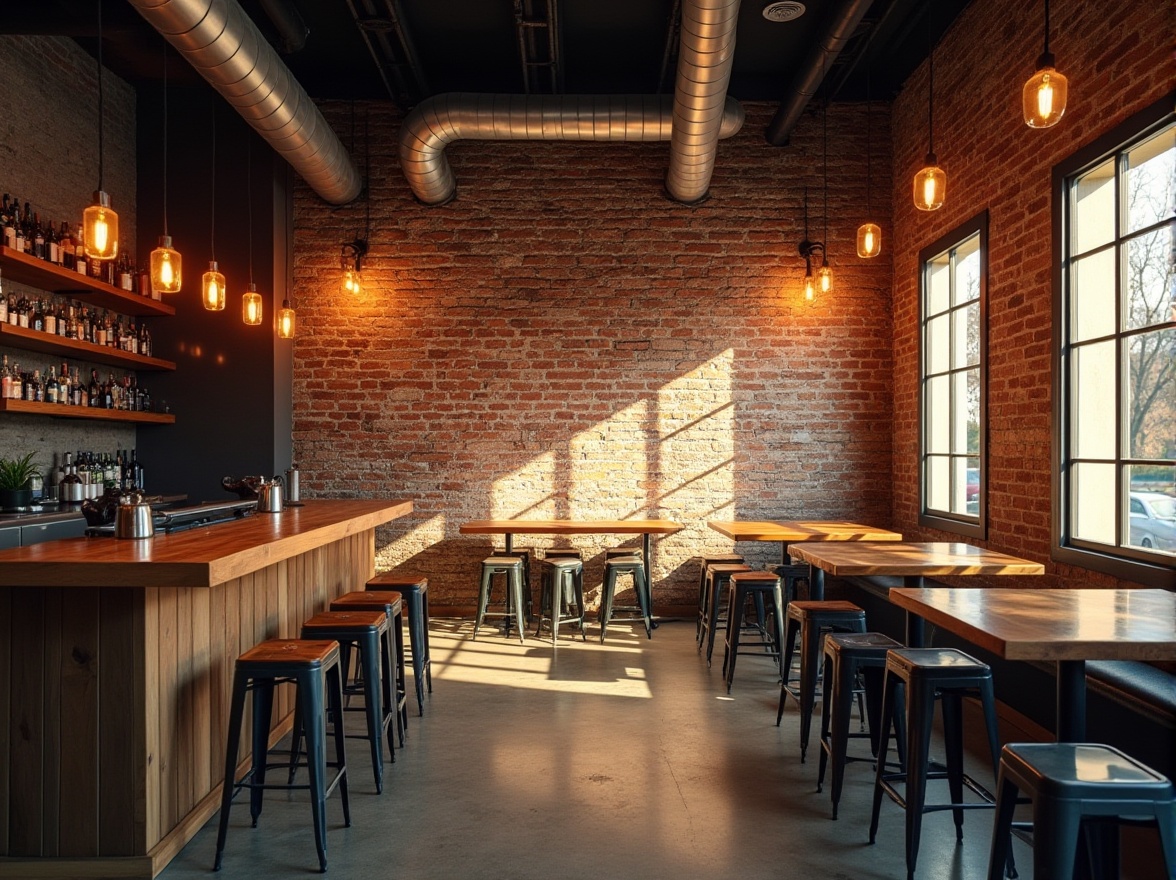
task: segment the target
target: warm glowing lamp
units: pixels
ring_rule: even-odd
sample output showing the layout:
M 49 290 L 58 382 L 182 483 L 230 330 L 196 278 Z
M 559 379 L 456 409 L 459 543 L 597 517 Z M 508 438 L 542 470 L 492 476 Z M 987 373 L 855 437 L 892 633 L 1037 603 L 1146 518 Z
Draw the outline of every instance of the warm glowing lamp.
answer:
M 262 299 L 254 283 L 250 282 L 248 288 L 242 299 L 242 315 L 245 325 L 258 325 L 262 324 L 263 308 Z
M 826 257 L 823 254 L 823 261 L 818 273 L 819 285 L 822 293 L 829 293 L 832 288 L 832 273 Z
M 211 311 L 220 311 L 224 309 L 226 304 L 226 283 L 224 275 L 219 272 L 217 261 L 210 261 L 208 271 L 203 274 L 201 287 L 202 293 L 202 302 L 205 309 Z
M 1022 99 L 1023 120 L 1030 128 L 1046 128 L 1055 125 L 1065 112 L 1068 92 L 1068 79 L 1054 68 L 1055 60 L 1049 49 L 1049 0 L 1044 0 L 1045 27 L 1043 52 L 1037 60 L 1036 71 L 1024 85 Z
M 175 293 L 180 291 L 182 279 L 181 275 L 182 263 L 181 255 L 172 246 L 172 238 L 166 234 L 159 237 L 159 246 L 150 253 L 150 277 L 153 293 Z
M 926 211 L 938 210 L 945 203 L 946 174 L 937 164 L 937 158 L 934 153 L 928 153 L 925 160 L 925 166 L 914 176 L 914 203 L 916 208 Z
M 856 250 L 858 257 L 867 258 L 878 256 L 881 251 L 881 231 L 879 226 L 871 222 L 867 222 L 860 226 L 857 233 Z
M 344 267 L 341 283 L 343 292 L 351 294 L 359 294 L 362 289 L 362 279 L 359 271 L 353 268 Z
M 98 188 L 93 195 L 94 202 L 83 211 L 83 230 L 84 248 L 87 258 L 95 260 L 113 260 L 118 256 L 119 233 L 117 213 L 112 210 L 109 196 L 103 189 L 103 101 L 102 4 L 99 0 L 98 7 L 97 71 L 98 85 Z
M 806 264 L 806 272 L 804 278 L 804 283 L 803 287 L 805 300 L 810 302 L 814 300 L 815 296 L 815 281 L 811 269 L 811 265 Z
M 294 338 L 295 326 L 295 311 L 291 306 L 289 300 L 285 299 L 277 314 L 277 334 L 279 338 L 290 339 Z

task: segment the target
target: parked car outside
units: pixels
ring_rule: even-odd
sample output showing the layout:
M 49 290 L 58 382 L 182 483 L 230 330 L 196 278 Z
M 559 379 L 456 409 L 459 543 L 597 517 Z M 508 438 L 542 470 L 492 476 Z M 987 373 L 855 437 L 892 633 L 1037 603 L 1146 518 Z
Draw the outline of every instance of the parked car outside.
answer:
M 1130 527 L 1130 542 L 1132 546 L 1176 552 L 1176 498 L 1153 492 L 1131 492 L 1129 497 Z

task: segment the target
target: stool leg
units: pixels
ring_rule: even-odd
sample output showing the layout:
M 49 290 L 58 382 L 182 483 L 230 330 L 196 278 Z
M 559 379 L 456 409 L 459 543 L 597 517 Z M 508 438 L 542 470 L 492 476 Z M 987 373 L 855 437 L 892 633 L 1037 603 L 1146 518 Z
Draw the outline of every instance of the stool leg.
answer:
M 647 635 L 647 639 L 651 639 L 653 627 L 651 610 L 652 606 L 651 585 L 646 581 L 644 567 L 639 567 L 633 571 L 634 588 L 637 594 Z
M 1034 802 L 1033 816 L 1034 860 L 1034 880 L 1069 880 L 1073 879 L 1079 838 L 1080 816 L 1077 811 L 1061 802 L 1052 803 L 1048 809 L 1040 808 L 1041 799 Z
M 799 625 L 798 621 L 792 618 L 787 618 L 785 622 L 784 641 L 781 663 L 781 686 L 776 725 L 780 725 L 788 692 L 788 683 L 794 651 L 794 645 Z
M 391 628 L 380 635 L 381 647 L 379 654 L 381 666 L 381 686 L 382 704 L 385 714 L 391 713 L 395 717 L 389 719 L 387 740 L 391 762 L 395 762 L 396 735 L 400 727 L 396 695 L 395 650 L 393 646 Z M 403 748 L 403 739 L 399 744 Z
M 895 675 L 888 673 L 884 675 L 883 700 L 879 745 L 878 747 L 870 826 L 868 839 L 870 844 L 875 843 L 879 820 L 881 803 L 884 792 L 883 785 L 883 778 L 885 770 L 885 762 L 895 710 L 895 693 L 900 680 Z
M 302 726 L 304 721 L 302 717 L 303 711 L 300 695 L 296 692 L 292 731 L 287 784 L 293 785 L 297 771 L 297 762 L 301 752 L 303 731 Z
M 316 845 L 321 871 L 326 871 L 325 772 L 324 677 L 321 672 L 309 673 L 298 675 L 298 687 L 305 710 L 306 726 L 307 759 L 312 817 Z M 334 719 L 338 731 L 342 734 L 342 711 Z
M 273 692 L 274 684 L 272 679 L 256 681 L 253 693 L 252 756 L 251 783 L 264 784 L 268 754 L 268 738 L 272 714 Z M 250 811 L 253 827 L 257 826 L 257 821 L 262 811 L 264 789 L 253 787 L 250 791 Z
M 917 860 L 925 802 L 930 744 L 934 712 L 934 688 L 925 686 L 916 688 L 911 686 L 912 698 L 908 711 L 908 738 L 905 798 L 906 802 L 905 826 L 906 830 L 906 856 L 908 880 L 913 880 Z
M 1000 772 L 997 784 L 997 795 L 990 851 L 987 880 L 1003 880 L 1004 869 L 1011 846 L 1011 827 L 1017 800 L 1018 786 Z
M 985 719 L 986 730 L 995 780 L 999 778 L 999 767 L 1001 750 L 999 740 L 999 732 L 995 707 L 995 699 L 993 683 L 990 678 L 980 680 L 978 687 Z M 1009 847 L 1006 865 L 1006 875 L 1010 878 L 1017 878 L 1013 849 Z
M 565 581 L 565 574 L 559 571 L 558 576 L 552 576 L 551 611 L 552 645 L 557 645 L 559 622 L 563 613 Z
M 782 663 L 783 651 L 782 652 L 784 629 L 784 612 L 785 606 L 781 584 L 778 580 L 773 590 L 773 623 L 772 636 L 774 643 L 775 658 L 778 666 Z
M 947 773 L 950 798 L 953 804 L 961 804 L 963 800 L 963 749 L 962 704 L 959 691 L 944 691 L 941 697 Z M 956 808 L 952 810 L 957 842 L 961 842 L 963 838 L 963 808 Z
M 480 582 L 478 604 L 478 608 L 475 620 L 473 639 L 476 640 L 479 629 L 484 619 L 489 599 L 492 577 L 492 572 L 483 565 Z
M 345 734 L 343 726 L 343 706 L 342 671 L 333 666 L 326 670 L 325 683 L 327 708 L 335 718 L 334 732 L 335 762 L 333 766 L 339 770 L 339 787 L 345 827 L 351 827 L 348 782 L 346 769 Z
M 369 637 L 364 638 L 359 655 L 363 667 L 364 685 L 365 713 L 370 743 L 373 774 L 377 793 L 382 793 L 383 764 L 381 740 L 383 712 L 380 693 L 379 644 L 378 634 L 374 633 Z
M 394 652 L 390 661 L 393 677 L 393 688 L 395 699 L 393 706 L 396 716 L 397 733 L 400 745 L 404 746 L 407 734 L 407 695 L 405 675 L 404 652 L 404 637 L 403 618 L 396 614 L 391 622 L 392 637 Z
M 582 642 L 586 641 L 585 608 L 583 584 L 583 571 L 582 568 L 578 572 L 572 573 L 573 585 L 579 618 L 579 624 L 582 638 Z
M 854 665 L 843 658 L 836 666 L 831 713 L 833 721 L 831 730 L 832 772 L 831 788 L 832 808 L 832 818 L 837 819 L 839 800 L 842 793 L 846 761 L 855 674 Z M 826 661 L 825 676 L 831 676 L 829 665 Z M 829 686 L 827 682 L 824 690 L 828 700 Z
M 529 607 L 524 605 L 523 586 L 523 577 L 517 568 L 511 568 L 507 574 L 508 588 L 512 591 L 516 613 L 516 621 L 520 643 L 525 643 L 525 623 L 530 621 L 531 613 Z
M 1176 812 L 1171 809 L 1166 809 L 1162 806 L 1156 806 L 1155 816 L 1160 837 L 1162 851 L 1167 871 L 1170 878 L 1176 877 Z
M 819 755 L 817 793 L 821 792 L 828 762 L 828 752 L 832 750 L 831 725 L 832 680 L 834 661 L 830 655 L 826 654 L 823 661 L 824 666 L 822 708 L 819 729 L 819 741 L 822 746 Z
M 418 706 L 418 716 L 423 716 L 424 694 L 425 659 L 427 652 L 425 644 L 423 608 L 424 594 L 418 593 L 412 604 L 408 605 L 409 627 L 409 638 L 411 650 L 415 693 Z
M 701 570 L 698 599 L 698 616 L 696 622 L 696 639 L 699 643 L 699 648 L 701 651 L 701 644 L 703 629 L 703 624 L 707 611 L 706 602 L 708 571 L 708 566 L 704 563 Z
M 230 710 L 224 774 L 219 822 L 213 871 L 221 870 L 224 848 L 233 796 L 235 792 L 235 775 L 246 695 L 247 677 L 239 671 L 235 673 Z
M 427 691 L 430 695 L 433 691 L 431 677 L 431 657 L 429 624 L 430 620 L 429 607 L 429 602 L 427 593 L 423 593 L 421 598 L 422 610 L 422 627 L 424 650 L 424 667 L 426 687 Z
M 724 660 L 724 673 L 726 681 L 726 690 L 729 695 L 732 686 L 741 632 L 741 621 L 746 602 L 746 592 L 742 588 L 732 585 L 729 589 L 731 600 L 728 609 L 727 636 L 727 642 Z
M 602 586 L 602 593 L 599 617 L 601 630 L 600 637 L 601 644 L 605 641 L 607 626 L 612 614 L 613 597 L 615 592 L 616 576 L 615 569 L 608 568 Z
M 713 572 L 710 577 L 708 604 L 707 640 L 706 652 L 708 667 L 710 667 L 712 660 L 714 644 L 719 622 L 723 584 L 727 584 L 729 602 L 730 581 Z
M 811 722 L 815 698 L 817 679 L 817 664 L 819 659 L 821 642 L 823 635 L 820 627 L 811 623 L 801 628 L 800 688 L 800 705 L 801 717 L 800 732 L 801 762 L 805 763 L 810 734 Z

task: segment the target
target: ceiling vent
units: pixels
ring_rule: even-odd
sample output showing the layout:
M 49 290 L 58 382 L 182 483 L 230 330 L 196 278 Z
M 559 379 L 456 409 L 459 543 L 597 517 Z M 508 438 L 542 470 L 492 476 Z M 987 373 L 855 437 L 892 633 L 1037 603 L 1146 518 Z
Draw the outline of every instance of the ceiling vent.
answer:
M 802 16 L 806 10 L 805 4 L 798 2 L 791 2 L 791 0 L 775 0 L 766 4 L 761 12 L 765 19 L 772 22 L 786 22 L 795 20 Z

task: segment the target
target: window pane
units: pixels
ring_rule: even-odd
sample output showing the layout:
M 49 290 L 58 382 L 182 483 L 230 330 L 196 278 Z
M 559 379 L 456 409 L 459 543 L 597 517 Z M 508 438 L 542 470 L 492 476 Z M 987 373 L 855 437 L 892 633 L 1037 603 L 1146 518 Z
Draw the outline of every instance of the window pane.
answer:
M 1176 556 L 1176 467 L 1152 466 L 1126 467 L 1129 488 L 1129 514 L 1126 518 L 1127 535 L 1124 540 L 1131 546 Z
M 1082 346 L 1074 350 L 1071 406 L 1073 414 L 1072 424 L 1074 455 L 1080 458 L 1114 459 L 1116 453 L 1114 408 L 1116 397 L 1115 342 L 1109 341 Z
M 979 458 L 967 458 L 965 494 L 966 502 L 966 512 L 971 515 L 978 515 L 979 511 L 980 479 L 980 463 Z
M 1127 232 L 1133 232 L 1173 216 L 1174 207 L 1174 196 L 1173 189 L 1176 178 L 1176 128 L 1171 127 L 1144 142 L 1127 153 L 1127 173 L 1126 188 L 1127 210 Z
M 950 396 L 949 376 L 940 376 L 929 379 L 926 383 L 925 399 L 926 451 L 930 453 L 950 453 Z
M 928 262 L 926 270 L 927 283 L 926 300 L 926 317 L 938 314 L 948 308 L 950 277 L 948 256 L 945 254 Z
M 1127 305 L 1124 318 L 1129 330 L 1172 320 L 1172 299 L 1176 291 L 1173 285 L 1173 225 L 1168 225 L 1151 233 L 1132 239 L 1124 250 L 1127 259 L 1126 276 Z
M 945 456 L 931 456 L 927 458 L 926 501 L 926 508 L 944 511 L 949 511 L 950 494 L 949 475 L 950 459 Z
M 980 343 L 979 332 L 980 311 L 978 301 L 951 313 L 954 335 L 952 357 L 952 369 L 978 364 Z
M 1114 237 L 1116 208 L 1115 201 L 1114 173 L 1115 165 L 1114 159 L 1110 159 L 1076 180 L 1072 192 L 1071 254 L 1076 256 L 1111 241 Z
M 1127 377 L 1125 426 L 1128 455 L 1135 458 L 1163 459 L 1176 460 L 1176 330 L 1168 329 L 1136 335 L 1130 338 L 1127 347 Z
M 954 513 L 967 514 L 967 459 L 960 457 L 956 457 L 951 460 L 951 466 L 953 481 L 950 511 Z
M 1118 507 L 1115 497 L 1115 465 L 1080 463 L 1072 468 L 1071 497 L 1071 526 L 1074 538 L 1115 545 L 1115 512 Z
M 963 450 L 972 455 L 979 455 L 980 449 L 980 372 L 978 368 L 969 370 L 964 375 L 965 383 L 964 396 L 957 399 L 956 405 L 961 408 L 966 423 L 967 441 Z
M 952 293 L 952 305 L 956 305 L 979 298 L 980 268 L 979 235 L 973 235 L 955 249 L 956 263 L 956 271 L 955 284 Z
M 930 374 L 941 373 L 950 368 L 950 314 L 945 314 L 927 321 L 926 338 L 926 372 Z
M 1073 265 L 1070 296 L 1073 325 L 1072 330 L 1074 340 L 1079 341 L 1113 334 L 1116 328 L 1115 295 L 1115 249 L 1109 248 L 1075 261 Z

